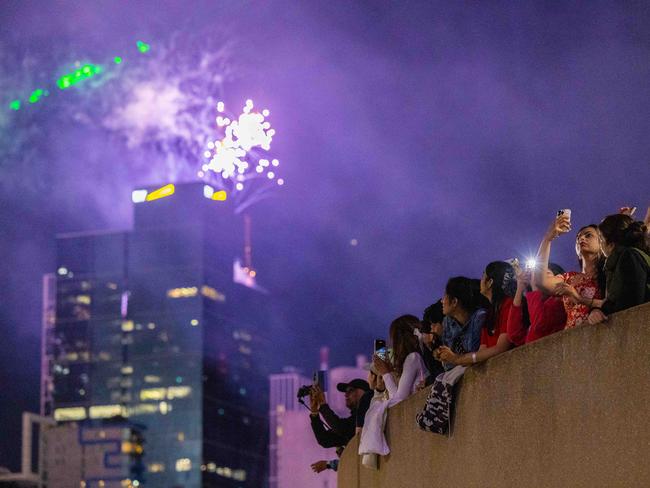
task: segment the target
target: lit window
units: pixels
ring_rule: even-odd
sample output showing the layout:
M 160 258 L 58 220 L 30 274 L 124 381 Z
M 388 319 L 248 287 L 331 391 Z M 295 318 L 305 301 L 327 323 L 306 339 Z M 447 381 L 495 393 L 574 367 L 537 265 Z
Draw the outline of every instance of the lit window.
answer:
M 165 471 L 165 467 L 164 463 L 156 462 L 154 463 L 149 464 L 147 468 L 149 472 L 154 473 L 164 472 Z
M 159 405 L 159 410 L 162 415 L 165 415 L 172 410 L 171 405 L 166 402 L 160 402 Z
M 183 459 L 178 459 L 176 462 L 176 471 L 181 472 L 186 471 L 190 471 L 192 467 L 191 459 L 187 458 L 181 458 Z
M 162 400 L 166 398 L 166 388 L 151 388 L 149 389 L 144 389 L 140 391 L 140 400 Z
M 144 378 L 145 383 L 160 383 L 161 379 L 159 376 L 151 375 L 145 375 Z
M 154 414 L 159 412 L 159 407 L 155 404 L 146 404 L 138 404 L 134 406 L 128 408 L 128 415 L 139 415 Z
M 138 455 L 143 453 L 143 448 L 140 444 L 128 441 L 123 441 L 122 444 L 121 448 L 121 452 L 124 454 L 133 454 Z
M 199 321 L 196 319 L 192 319 L 190 322 L 191 325 L 193 326 L 197 326 L 199 325 Z
M 286 409 L 285 406 L 286 405 L 280 404 L 276 406 L 276 411 L 279 413 L 284 413 Z
M 146 195 L 145 198 L 146 201 L 151 201 L 170 196 L 175 193 L 175 184 L 168 184 Z
M 284 432 L 283 433 L 283 428 L 280 426 L 279 425 L 276 429 L 276 436 L 278 437 L 282 437 Z
M 88 295 L 78 295 L 76 298 L 77 303 L 88 305 L 92 304 L 91 303 L 91 297 Z
M 133 331 L 134 329 L 134 325 L 133 321 L 129 321 L 123 321 L 121 325 L 122 332 L 123 331 Z
M 171 289 L 167 291 L 167 296 L 170 298 L 186 298 L 193 297 L 197 296 L 198 292 L 198 287 L 183 287 Z
M 184 432 L 179 432 L 177 435 L 177 439 L 180 443 L 181 442 L 185 441 L 185 436 Z
M 83 407 L 71 407 L 67 408 L 60 408 L 54 410 L 54 419 L 58 421 L 78 420 L 82 420 L 86 418 L 86 409 Z
M 121 373 L 126 375 L 131 374 L 132 374 L 134 370 L 132 366 L 125 366 L 121 367 Z
M 145 201 L 148 193 L 146 189 L 141 189 L 139 190 L 134 190 L 132 193 L 132 202 L 135 203 L 141 203 Z
M 124 414 L 122 407 L 119 405 L 102 405 L 100 406 L 91 406 L 89 409 L 89 416 L 91 419 L 108 418 Z
M 167 388 L 167 399 L 183 398 L 189 396 L 191 392 L 191 387 L 187 386 L 176 386 Z
M 224 294 L 221 293 L 215 289 L 209 286 L 205 285 L 201 287 L 201 294 L 207 298 L 219 302 L 225 302 L 226 298 Z

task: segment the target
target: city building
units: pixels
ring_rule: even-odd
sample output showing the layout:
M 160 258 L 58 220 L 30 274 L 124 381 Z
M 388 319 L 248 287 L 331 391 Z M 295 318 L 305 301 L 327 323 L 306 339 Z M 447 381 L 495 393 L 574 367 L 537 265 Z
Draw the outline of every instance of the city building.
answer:
M 0 487 L 67 488 L 75 487 L 86 488 L 138 488 L 141 484 L 143 468 L 142 461 L 144 439 L 141 427 L 119 418 L 98 421 L 64 422 L 57 424 L 52 418 L 24 412 L 22 425 L 21 462 L 21 473 L 11 473 L 0 468 Z
M 143 431 L 132 423 L 121 421 L 106 420 L 99 422 L 64 422 L 44 432 L 44 446 L 45 473 L 44 480 L 46 488 L 68 488 L 72 487 L 91 488 L 137 488 L 144 485 L 143 478 L 144 467 L 143 463 L 144 441 Z
M 250 250 L 250 242 L 244 242 L 244 220 L 234 215 L 227 202 L 209 198 L 215 192 L 202 182 L 134 190 L 134 229 L 126 232 L 101 232 L 63 235 L 57 238 L 57 274 L 45 278 L 43 317 L 44 324 L 42 414 L 51 416 L 58 422 L 99 422 L 105 419 L 126 419 L 144 428 L 143 473 L 134 483 L 158 488 L 233 487 L 262 487 L 266 472 L 267 446 L 267 393 L 265 352 L 269 349 L 263 326 L 269 321 L 269 296 L 256 284 L 255 273 L 243 249 Z
M 311 385 L 313 380 L 312 375 L 306 377 L 293 368 L 286 368 L 283 373 L 269 375 L 270 388 L 269 417 L 269 455 L 270 459 L 269 488 L 336 488 L 337 477 L 335 472 L 329 469 L 318 474 L 314 473 L 310 467 L 314 462 L 322 460 L 332 460 L 338 458 L 334 449 L 325 449 L 318 445 L 311 429 L 308 409 L 309 397 L 304 398 L 305 405 L 301 404 L 297 395 L 299 388 L 304 385 Z M 345 406 L 344 395 L 336 390 L 337 383 L 349 381 L 354 378 L 367 378 L 367 371 L 362 369 L 367 359 L 363 356 L 357 357 L 357 365 L 353 367 L 344 366 L 328 369 L 327 350 L 321 349 L 320 369 L 328 371 L 327 401 L 336 413 L 345 418 L 351 414 Z

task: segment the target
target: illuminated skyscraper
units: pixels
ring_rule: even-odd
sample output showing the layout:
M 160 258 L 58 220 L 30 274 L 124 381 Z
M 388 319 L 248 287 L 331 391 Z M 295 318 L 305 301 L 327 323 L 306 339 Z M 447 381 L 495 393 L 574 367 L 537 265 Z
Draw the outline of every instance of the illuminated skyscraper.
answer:
M 254 271 L 232 266 L 243 245 L 242 223 L 223 202 L 210 199 L 202 184 L 197 183 L 134 191 L 135 215 L 133 231 L 68 235 L 57 238 L 57 278 L 46 280 L 44 311 L 43 414 L 51 414 L 58 421 L 123 417 L 144 426 L 144 474 L 140 484 L 157 487 L 262 487 L 266 468 L 267 423 L 266 418 L 267 395 L 264 352 L 268 349 L 263 335 L 269 321 L 268 296 L 255 286 Z M 48 310 L 54 301 L 56 311 L 54 320 Z

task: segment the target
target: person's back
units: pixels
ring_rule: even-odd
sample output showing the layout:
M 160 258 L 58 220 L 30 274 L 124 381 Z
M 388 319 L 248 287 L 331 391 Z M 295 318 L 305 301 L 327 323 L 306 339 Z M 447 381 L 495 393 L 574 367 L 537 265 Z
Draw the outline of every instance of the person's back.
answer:
M 634 220 L 631 216 L 622 214 L 616 214 L 605 217 L 598 227 L 601 238 L 603 251 L 607 257 L 605 265 L 606 283 L 606 297 L 600 308 L 604 314 L 614 313 L 650 301 L 650 247 L 647 236 L 647 226 L 642 222 Z

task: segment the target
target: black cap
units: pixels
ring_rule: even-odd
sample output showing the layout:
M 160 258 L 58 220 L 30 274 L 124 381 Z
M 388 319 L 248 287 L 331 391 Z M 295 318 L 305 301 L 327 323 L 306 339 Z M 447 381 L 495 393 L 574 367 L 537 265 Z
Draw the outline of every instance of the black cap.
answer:
M 356 378 L 347 383 L 337 383 L 337 390 L 341 392 L 345 392 L 349 387 L 361 389 L 365 391 L 370 391 L 369 383 L 362 379 Z

